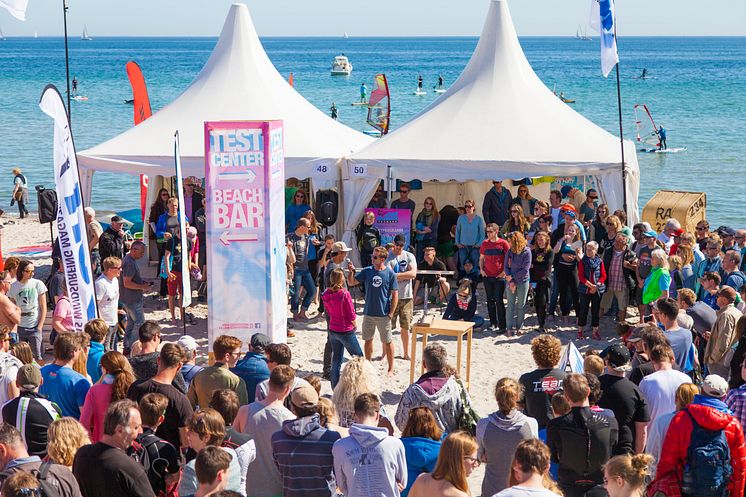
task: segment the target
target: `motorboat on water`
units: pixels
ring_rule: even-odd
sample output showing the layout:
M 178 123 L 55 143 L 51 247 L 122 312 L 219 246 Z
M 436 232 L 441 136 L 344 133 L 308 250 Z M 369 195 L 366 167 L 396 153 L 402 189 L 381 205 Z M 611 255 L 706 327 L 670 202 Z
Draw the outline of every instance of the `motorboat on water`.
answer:
M 353 67 L 346 56 L 343 54 L 335 57 L 332 62 L 331 69 L 331 75 L 349 75 L 352 71 Z

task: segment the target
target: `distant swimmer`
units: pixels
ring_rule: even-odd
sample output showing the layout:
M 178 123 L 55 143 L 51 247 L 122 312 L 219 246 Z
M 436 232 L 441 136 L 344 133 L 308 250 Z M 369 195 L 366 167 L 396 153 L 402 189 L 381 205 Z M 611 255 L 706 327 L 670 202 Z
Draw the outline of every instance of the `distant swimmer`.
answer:
M 331 118 L 334 120 L 337 120 L 338 116 L 338 111 L 335 105 L 335 103 L 332 103 L 330 110 L 331 114 Z
M 418 91 L 422 91 L 423 85 L 423 79 L 421 75 L 419 75 L 418 78 Z
M 364 82 L 363 82 L 360 87 L 360 102 L 363 103 L 367 102 L 367 88 Z
M 666 138 L 667 134 L 666 131 L 662 125 L 659 125 L 658 129 L 656 132 L 659 138 L 659 150 L 663 150 L 667 149 Z

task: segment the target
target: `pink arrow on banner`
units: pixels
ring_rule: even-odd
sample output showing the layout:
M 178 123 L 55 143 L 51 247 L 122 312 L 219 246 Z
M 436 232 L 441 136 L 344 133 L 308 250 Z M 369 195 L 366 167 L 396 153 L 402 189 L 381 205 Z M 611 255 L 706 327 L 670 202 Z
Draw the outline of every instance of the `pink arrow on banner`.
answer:
M 224 231 L 218 239 L 226 246 L 230 245 L 231 242 L 237 242 L 256 241 L 258 240 L 258 236 L 254 234 L 232 234 L 228 231 Z

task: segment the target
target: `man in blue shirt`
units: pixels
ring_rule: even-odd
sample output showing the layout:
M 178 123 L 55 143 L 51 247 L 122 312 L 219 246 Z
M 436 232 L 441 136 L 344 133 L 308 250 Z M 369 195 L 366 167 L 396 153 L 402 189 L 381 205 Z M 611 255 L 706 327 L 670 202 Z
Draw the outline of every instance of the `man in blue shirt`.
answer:
M 75 334 L 59 334 L 54 344 L 54 362 L 41 367 L 43 382 L 39 392 L 51 401 L 57 403 L 61 409 L 63 415 L 72 417 L 76 419 L 80 419 L 80 411 L 90 386 L 88 379 L 77 372 L 72 367 L 77 357 L 81 352 L 79 341 Z
M 265 349 L 272 343 L 267 335 L 260 333 L 256 333 L 250 338 L 249 351 L 242 359 L 238 361 L 235 367 L 229 370 L 244 380 L 247 386 L 249 397 L 249 403 L 255 402 L 255 391 L 258 384 L 269 378 L 270 373 L 265 355 Z
M 667 149 L 666 138 L 667 135 L 665 130 L 661 124 L 658 128 L 657 133 L 660 141 L 659 146 L 659 150 L 663 150 Z
M 362 335 L 364 342 L 364 354 L 367 360 L 371 360 L 373 349 L 373 339 L 377 328 L 378 330 L 388 364 L 387 376 L 393 376 L 394 364 L 394 348 L 392 334 L 391 320 L 398 303 L 398 285 L 396 275 L 392 269 L 385 264 L 388 254 L 386 247 L 375 247 L 372 257 L 372 265 L 361 270 L 359 274 L 355 274 L 355 266 L 350 262 L 348 266 L 348 286 L 363 285 L 365 290 L 365 301 L 363 314 Z

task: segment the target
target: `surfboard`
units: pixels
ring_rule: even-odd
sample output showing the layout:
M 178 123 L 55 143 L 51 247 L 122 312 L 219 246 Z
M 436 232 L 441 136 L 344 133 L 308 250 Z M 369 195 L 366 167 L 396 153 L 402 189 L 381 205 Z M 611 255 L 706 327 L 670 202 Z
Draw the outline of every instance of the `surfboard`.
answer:
M 353 106 L 367 106 L 368 104 L 368 102 L 354 102 L 350 104 Z
M 643 148 L 638 151 L 648 153 L 676 153 L 680 152 L 687 151 L 687 147 L 673 147 L 671 148 L 662 149 L 652 148 Z
M 77 95 L 70 98 L 73 100 L 80 101 L 87 101 L 89 97 L 85 96 Z
M 418 90 L 420 89 L 413 91 L 413 95 L 420 96 L 428 95 L 427 94 L 427 92 L 423 90 Z
M 436 89 L 435 88 L 434 93 L 444 93 L 448 90 L 444 89 Z

